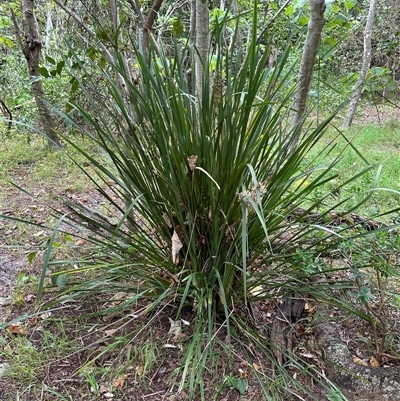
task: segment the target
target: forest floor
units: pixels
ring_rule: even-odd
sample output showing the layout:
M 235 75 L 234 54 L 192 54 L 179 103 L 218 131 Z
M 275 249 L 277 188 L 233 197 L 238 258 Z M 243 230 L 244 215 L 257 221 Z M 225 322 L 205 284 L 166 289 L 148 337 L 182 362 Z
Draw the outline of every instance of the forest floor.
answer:
M 108 295 L 92 297 L 85 302 L 70 302 L 40 316 L 36 315 L 35 298 L 42 267 L 41 255 L 32 256 L 32 249 L 45 241 L 52 233 L 14 221 L 0 219 L 0 325 L 7 321 L 0 333 L 0 401 L 77 400 L 158 400 L 175 401 L 188 399 L 187 390 L 178 393 L 171 383 L 171 377 L 181 367 L 184 344 L 191 329 L 179 328 L 171 339 L 172 328 L 167 305 L 151 332 L 146 331 L 131 340 L 126 334 L 139 325 L 146 326 L 149 317 L 139 316 L 139 312 L 145 305 L 136 305 L 129 313 L 130 319 L 124 321 L 122 332 L 116 332 L 115 327 L 121 316 L 108 317 L 103 313 Z M 9 178 L 23 188 L 28 188 L 34 198 L 14 186 L 3 184 L 0 195 L 0 214 L 47 224 L 51 219 L 48 206 L 60 207 L 57 199 L 47 194 L 48 189 L 58 194 L 72 196 L 91 207 L 102 208 L 103 199 L 83 182 L 80 190 L 69 193 L 68 186 L 59 184 L 64 180 L 63 171 L 52 172 L 52 181 L 39 182 L 32 176 L 35 162 L 18 160 L 8 171 Z M 205 379 L 210 401 L 265 400 L 256 378 L 249 375 L 245 355 L 234 354 L 231 361 L 218 361 L 220 373 L 213 377 L 210 373 Z M 341 339 L 350 349 L 355 363 L 375 366 L 372 326 L 351 317 L 335 308 L 330 311 L 331 321 L 341 322 Z M 313 334 L 313 305 L 309 305 L 310 310 L 304 314 L 301 322 L 294 327 L 295 348 L 299 357 L 313 365 L 323 376 L 326 370 Z M 389 331 L 388 346 L 393 355 L 400 355 L 400 297 L 395 284 L 386 314 Z M 388 108 L 379 112 L 372 106 L 359 114 L 357 122 L 362 123 L 400 121 L 399 109 Z M 322 385 L 300 378 L 321 401 L 342 400 L 335 392 L 329 394 Z M 266 326 L 271 315 L 267 304 L 259 305 L 260 316 Z M 396 358 L 387 358 L 379 366 L 398 366 Z M 286 400 L 306 399 L 288 391 Z M 247 390 L 241 395 L 241 379 L 246 382 Z M 43 301 L 49 301 L 53 295 L 47 293 Z M 259 364 L 268 364 L 266 360 L 259 356 Z M 109 345 L 119 343 L 115 348 Z

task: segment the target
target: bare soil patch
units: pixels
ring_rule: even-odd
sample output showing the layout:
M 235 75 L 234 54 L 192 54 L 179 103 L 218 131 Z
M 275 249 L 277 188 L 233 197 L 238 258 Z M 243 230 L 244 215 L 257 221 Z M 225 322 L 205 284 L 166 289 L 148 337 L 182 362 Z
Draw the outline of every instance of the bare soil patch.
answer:
M 360 108 L 357 113 L 354 122 L 356 124 L 366 125 L 369 124 L 375 124 L 379 125 L 381 124 L 385 124 L 392 121 L 395 122 L 400 123 L 400 104 L 394 105 L 396 104 L 391 105 L 386 103 L 382 103 L 375 106 L 371 106 L 371 105 Z

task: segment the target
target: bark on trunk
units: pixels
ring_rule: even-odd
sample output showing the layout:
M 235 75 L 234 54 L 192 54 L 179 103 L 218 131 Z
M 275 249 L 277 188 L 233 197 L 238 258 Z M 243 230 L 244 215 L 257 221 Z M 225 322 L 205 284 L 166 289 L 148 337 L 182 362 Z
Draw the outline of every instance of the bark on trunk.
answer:
M 31 80 L 31 84 L 33 93 L 38 110 L 39 118 L 42 128 L 48 139 L 48 144 L 51 149 L 61 148 L 61 142 L 54 128 L 49 108 L 47 106 L 44 100 L 44 93 L 42 83 L 40 79 L 39 66 L 40 53 L 42 48 L 42 44 L 37 23 L 34 12 L 34 0 L 22 0 L 22 8 L 23 28 L 25 36 L 25 42 L 23 51 L 28 64 L 29 75 Z
M 197 97 L 201 102 L 202 94 L 202 85 L 204 69 L 208 62 L 209 48 L 209 15 L 208 0 L 196 0 L 195 27 L 195 71 L 196 91 Z
M 190 30 L 189 43 L 192 49 L 193 47 L 194 49 L 196 37 L 196 4 L 197 0 L 191 0 L 190 22 Z
M 357 107 L 358 103 L 361 97 L 363 85 L 369 68 L 371 63 L 371 38 L 372 28 L 376 13 L 377 5 L 377 0 L 371 0 L 369 10 L 365 27 L 364 32 L 364 48 L 362 65 L 360 71 L 359 77 L 356 84 L 354 92 L 351 99 L 346 117 L 343 126 L 344 130 L 351 126 Z
M 150 34 L 155 20 L 158 14 L 158 12 L 163 2 L 163 0 L 155 0 L 153 4 L 143 25 L 143 38 L 142 42 L 143 52 L 147 61 L 148 58 L 148 53 L 150 45 Z
M 322 30 L 325 22 L 324 16 L 325 6 L 325 0 L 309 0 L 310 14 L 310 19 L 308 25 L 308 30 L 303 50 L 303 54 L 301 62 L 296 90 L 296 94 L 291 117 L 291 129 L 303 118 L 306 108 L 306 104 L 312 80 L 316 58 L 320 43 Z M 291 143 L 289 149 L 291 154 L 295 150 L 300 139 L 300 130 L 296 136 L 297 137 L 291 139 Z

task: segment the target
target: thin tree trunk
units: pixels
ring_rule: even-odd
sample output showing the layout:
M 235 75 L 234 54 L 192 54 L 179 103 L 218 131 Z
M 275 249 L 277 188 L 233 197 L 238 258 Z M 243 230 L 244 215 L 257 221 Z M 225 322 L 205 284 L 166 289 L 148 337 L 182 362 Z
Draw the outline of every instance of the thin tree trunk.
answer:
M 50 114 L 50 110 L 44 100 L 44 93 L 42 83 L 40 79 L 39 66 L 40 53 L 42 48 L 42 44 L 37 23 L 34 12 L 34 0 L 22 0 L 22 13 L 23 27 L 25 39 L 24 45 L 21 38 L 17 40 L 23 45 L 23 50 L 28 66 L 32 89 L 38 111 L 39 118 L 42 128 L 48 139 L 48 146 L 53 149 L 60 148 L 61 144 L 60 140 L 54 128 L 52 119 Z M 19 37 L 19 28 L 15 16 L 13 16 L 16 32 Z
M 195 88 L 198 99 L 201 101 L 202 95 L 202 87 L 204 68 L 208 64 L 209 50 L 209 15 L 208 0 L 196 0 L 195 19 L 195 76 L 196 88 Z
M 302 58 L 297 83 L 295 99 L 293 107 L 293 111 L 291 117 L 291 128 L 294 128 L 297 123 L 303 118 L 306 108 L 306 104 L 312 80 L 316 58 L 321 38 L 322 31 L 325 21 L 324 17 L 325 5 L 325 0 L 309 0 L 310 14 L 310 19 L 308 25 L 308 30 L 303 50 Z M 296 137 L 291 141 L 289 153 L 293 153 L 297 146 L 300 139 L 300 130 Z
M 52 18 L 52 7 L 48 6 L 47 8 L 46 27 L 45 39 L 44 43 L 45 52 L 47 52 L 50 48 L 51 33 L 54 27 L 53 25 Z
M 348 129 L 351 125 L 357 108 L 358 103 L 361 97 L 363 85 L 369 68 L 371 63 L 371 36 L 373 24 L 375 18 L 377 6 L 377 0 L 371 0 L 369 10 L 365 27 L 364 32 L 364 48 L 362 65 L 360 71 L 359 77 L 356 84 L 354 92 L 351 99 L 347 113 L 343 126 L 344 129 Z
M 163 2 L 163 0 L 155 0 L 144 22 L 143 27 L 143 39 L 142 41 L 143 53 L 145 57 L 147 61 L 150 42 L 150 34 L 155 20 L 158 14 L 158 12 Z
M 229 45 L 229 48 L 232 48 L 233 46 L 237 49 L 241 49 L 242 45 L 242 29 L 239 23 L 236 27 L 236 30 L 232 33 Z M 238 17 L 239 11 L 239 9 L 238 0 L 231 0 L 229 4 L 230 9 L 232 13 L 235 17 Z
M 196 4 L 197 0 L 191 0 L 190 17 L 190 27 L 189 44 L 191 48 L 194 48 L 195 44 L 196 36 Z

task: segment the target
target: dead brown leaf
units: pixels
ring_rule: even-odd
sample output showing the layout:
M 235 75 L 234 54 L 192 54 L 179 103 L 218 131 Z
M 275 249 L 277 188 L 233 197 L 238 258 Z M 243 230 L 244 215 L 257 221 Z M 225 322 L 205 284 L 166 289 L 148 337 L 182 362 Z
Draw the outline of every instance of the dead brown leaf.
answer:
M 10 333 L 18 335 L 22 335 L 22 336 L 26 335 L 28 331 L 26 327 L 19 323 L 15 323 L 8 326 Z
M 187 158 L 187 159 L 189 166 L 190 170 L 193 171 L 196 169 L 196 165 L 198 157 L 199 156 L 193 155 Z
M 175 229 L 171 239 L 172 243 L 172 251 L 171 249 L 172 257 L 172 262 L 176 265 L 178 264 L 179 260 L 178 256 L 179 252 L 183 246 L 183 245 Z
M 273 299 L 269 299 L 271 300 L 267 300 L 261 307 L 261 310 L 266 311 L 272 310 L 276 308 L 278 305 L 278 300 Z
M 319 359 L 320 358 L 316 355 L 312 353 L 308 352 L 304 352 L 299 355 L 305 358 L 314 360 L 318 361 Z
M 111 302 L 111 306 L 116 306 L 120 304 L 121 304 L 122 301 L 127 298 L 128 294 L 125 292 L 118 292 L 112 297 L 113 301 Z
M 360 365 L 364 366 L 368 366 L 368 363 L 358 357 L 354 355 L 352 357 L 354 363 L 360 364 Z
M 189 336 L 185 333 L 179 333 L 170 339 L 173 341 L 176 342 L 186 342 L 189 338 Z
M 106 330 L 103 332 L 107 335 L 105 336 L 113 337 L 118 331 L 118 329 L 112 329 L 108 330 Z
M 24 300 L 26 303 L 30 303 L 34 301 L 36 297 L 35 296 L 34 294 L 28 294 L 24 296 Z
M 299 323 L 299 324 L 296 325 L 296 335 L 299 336 L 303 335 L 306 331 L 306 330 L 304 326 L 305 325 L 303 325 Z
M 144 370 L 143 366 L 137 366 L 136 368 L 136 372 L 140 378 L 142 375 Z
M 103 384 L 100 384 L 99 391 L 102 394 L 106 393 L 110 391 L 107 385 Z
M 311 304 L 307 303 L 305 303 L 304 309 L 306 313 L 312 314 L 316 312 L 317 308 L 317 305 L 313 306 Z
M 167 228 L 172 228 L 172 224 L 170 219 L 168 215 L 165 213 L 162 215 L 163 219 L 167 225 L 169 227 Z
M 125 377 L 123 376 L 118 376 L 112 383 L 113 387 L 116 388 L 123 388 L 125 383 Z
M 179 320 L 175 321 L 169 317 L 168 318 L 170 322 L 170 326 L 171 324 L 168 334 L 175 336 L 181 333 L 181 321 Z
M 261 296 L 262 295 L 264 291 L 264 287 L 260 285 L 258 286 L 256 286 L 250 289 L 250 295 L 253 297 Z
M 380 364 L 376 358 L 372 356 L 369 361 L 370 366 L 376 367 L 380 367 Z
M 175 231 L 177 234 L 180 240 L 183 241 L 184 239 L 184 231 L 181 225 L 176 225 L 175 227 Z

